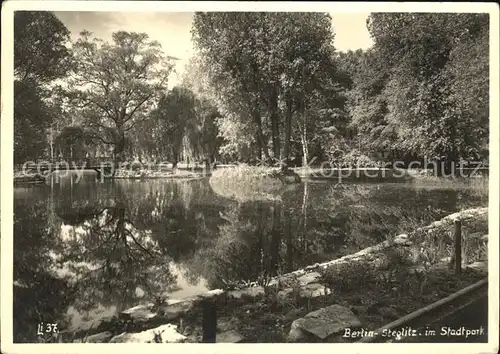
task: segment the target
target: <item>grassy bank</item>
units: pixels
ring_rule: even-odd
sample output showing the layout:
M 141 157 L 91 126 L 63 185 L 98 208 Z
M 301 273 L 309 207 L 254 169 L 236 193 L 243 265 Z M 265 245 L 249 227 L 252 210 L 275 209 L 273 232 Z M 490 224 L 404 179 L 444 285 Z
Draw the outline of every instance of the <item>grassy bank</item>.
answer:
M 476 195 L 480 196 L 487 197 L 489 192 L 489 176 L 482 176 L 458 178 L 426 176 L 419 176 L 411 180 L 412 185 L 417 188 L 436 189 L 468 189 L 473 191 Z
M 280 171 L 280 169 L 245 165 L 240 165 L 233 168 L 227 168 L 214 170 L 210 178 L 210 184 L 214 192 L 222 196 L 242 202 L 252 200 L 277 200 L 287 184 L 300 182 L 300 177 L 292 171 Z

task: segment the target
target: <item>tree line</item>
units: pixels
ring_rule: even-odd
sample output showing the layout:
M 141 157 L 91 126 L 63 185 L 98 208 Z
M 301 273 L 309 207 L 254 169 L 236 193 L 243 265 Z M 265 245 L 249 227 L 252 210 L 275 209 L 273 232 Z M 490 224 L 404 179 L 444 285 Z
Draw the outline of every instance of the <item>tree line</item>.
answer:
M 16 163 L 39 159 L 78 158 L 85 156 L 112 156 L 118 162 L 132 159 L 176 162 L 183 161 L 216 161 L 288 166 L 325 161 L 340 165 L 372 166 L 398 160 L 439 159 L 451 164 L 463 159 L 483 161 L 488 159 L 489 111 L 489 19 L 487 14 L 435 13 L 371 13 L 367 20 L 367 28 L 375 44 L 369 49 L 344 52 L 335 50 L 335 33 L 330 16 L 325 13 L 246 12 L 232 13 L 195 13 L 192 25 L 192 39 L 196 49 L 178 85 L 169 89 L 168 79 L 175 67 L 173 60 L 164 53 L 160 45 L 146 34 L 117 31 L 107 43 L 85 30 L 73 42 L 65 25 L 51 12 L 15 12 L 15 65 L 14 158 Z

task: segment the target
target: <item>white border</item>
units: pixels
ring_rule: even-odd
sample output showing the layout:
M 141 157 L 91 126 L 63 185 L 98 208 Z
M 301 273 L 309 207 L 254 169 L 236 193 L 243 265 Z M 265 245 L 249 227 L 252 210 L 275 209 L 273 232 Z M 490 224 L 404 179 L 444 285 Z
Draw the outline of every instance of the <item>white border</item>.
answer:
M 499 211 L 499 110 L 498 97 L 500 97 L 499 82 L 499 8 L 497 4 L 489 3 L 368 2 L 213 2 L 195 1 L 191 2 L 117 1 L 7 1 L 2 3 L 2 62 L 1 163 L 1 250 L 1 351 L 7 353 L 84 353 L 89 351 L 108 354 L 109 350 L 134 353 L 146 349 L 152 353 L 179 352 L 187 351 L 209 353 L 252 353 L 256 351 L 291 350 L 300 353 L 313 349 L 320 351 L 334 350 L 343 353 L 357 352 L 386 353 L 403 351 L 410 353 L 434 352 L 445 353 L 498 353 L 498 336 L 499 320 L 498 315 L 499 223 L 498 219 Z M 205 11 L 311 11 L 349 13 L 358 12 L 451 12 L 490 13 L 490 153 L 490 157 L 489 245 L 489 344 L 431 344 L 427 343 L 407 344 L 403 343 L 395 344 L 245 344 L 168 344 L 168 348 L 162 345 L 134 344 L 12 344 L 13 240 L 13 175 L 13 11 L 21 10 L 84 11 L 117 11 L 124 12 L 182 12 Z

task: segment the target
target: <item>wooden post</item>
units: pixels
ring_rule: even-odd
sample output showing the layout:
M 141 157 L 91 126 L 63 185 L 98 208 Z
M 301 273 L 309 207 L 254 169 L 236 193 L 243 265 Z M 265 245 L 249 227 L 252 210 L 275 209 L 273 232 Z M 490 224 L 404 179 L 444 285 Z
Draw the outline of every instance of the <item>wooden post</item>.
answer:
M 216 343 L 216 334 L 217 322 L 216 303 L 214 299 L 205 299 L 202 301 L 203 311 L 203 343 Z
M 457 274 L 461 273 L 462 267 L 462 258 L 461 233 L 461 221 L 457 219 L 454 223 L 455 229 L 455 271 Z

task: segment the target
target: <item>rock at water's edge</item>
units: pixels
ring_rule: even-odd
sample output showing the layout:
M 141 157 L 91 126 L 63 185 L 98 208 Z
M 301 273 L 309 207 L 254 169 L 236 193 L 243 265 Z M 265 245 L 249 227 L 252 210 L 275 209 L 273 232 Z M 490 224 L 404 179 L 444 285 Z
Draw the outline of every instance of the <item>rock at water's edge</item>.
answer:
M 217 334 L 216 338 L 216 342 L 219 343 L 238 343 L 242 341 L 243 337 L 237 332 L 233 330 L 232 330 L 219 334 Z
M 243 296 L 247 296 L 252 298 L 256 297 L 260 295 L 264 295 L 265 293 L 264 288 L 261 286 L 257 286 L 253 287 L 250 287 L 245 289 L 237 290 L 232 291 L 228 293 L 228 295 L 234 298 L 240 298 Z
M 294 341 L 299 341 L 307 337 L 309 333 L 321 339 L 325 339 L 330 336 L 339 333 L 347 328 L 357 328 L 361 327 L 361 321 L 355 316 L 353 312 L 347 308 L 336 304 L 331 306 L 327 307 L 311 312 L 304 317 L 296 320 L 292 323 L 291 329 L 288 338 Z
M 182 301 L 174 303 L 162 308 L 161 311 L 170 321 L 174 320 L 183 315 L 189 311 L 194 307 L 194 305 L 193 301 L 187 300 L 183 301 Z
M 317 272 L 309 272 L 311 273 L 307 273 L 297 278 L 297 280 L 300 284 L 302 286 L 318 281 L 318 279 L 322 276 Z
M 309 284 L 308 284 L 304 287 L 300 289 L 300 296 L 303 297 L 309 298 L 313 298 L 321 296 L 328 295 L 331 293 L 330 289 L 319 283 L 311 283 Z
M 187 337 L 177 332 L 177 325 L 167 324 L 158 327 L 141 332 L 135 333 L 123 333 L 114 337 L 110 341 L 110 343 L 155 343 L 155 336 L 162 343 L 176 343 L 183 342 Z
M 126 316 L 130 316 L 135 322 L 146 322 L 156 317 L 157 313 L 151 311 L 147 305 L 140 305 L 129 309 L 122 312 L 122 314 Z

